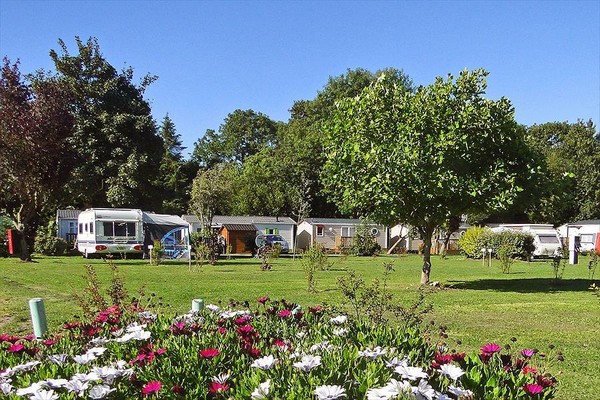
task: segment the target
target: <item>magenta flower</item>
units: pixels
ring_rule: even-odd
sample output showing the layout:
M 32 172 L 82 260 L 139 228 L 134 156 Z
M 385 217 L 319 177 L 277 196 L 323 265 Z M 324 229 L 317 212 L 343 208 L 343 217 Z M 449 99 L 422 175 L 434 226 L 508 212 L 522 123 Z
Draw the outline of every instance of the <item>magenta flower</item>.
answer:
M 269 297 L 261 297 L 257 299 L 257 303 L 258 302 L 264 305 L 266 302 L 270 300 Z
M 527 383 L 529 384 L 525 384 L 523 388 L 526 394 L 531 395 L 529 396 L 534 396 L 541 393 L 544 389 L 542 385 Z
M 487 355 L 492 355 L 492 354 L 500 352 L 501 348 L 498 344 L 494 343 L 489 343 L 481 347 L 481 353 Z
M 147 395 L 157 394 L 160 390 L 162 387 L 162 385 L 160 381 L 150 381 L 143 386 L 142 390 L 142 394 Z
M 285 310 L 281 310 L 277 315 L 278 317 L 283 318 L 289 317 L 292 313 L 291 311 L 287 310 L 283 309 Z
M 222 393 L 228 390 L 229 386 L 225 383 L 211 382 L 208 389 L 210 393 L 215 394 Z
M 219 355 L 220 353 L 221 352 L 217 349 L 213 348 L 209 348 L 207 349 L 201 350 L 199 353 L 200 356 L 205 359 L 211 359 Z
M 526 358 L 530 358 L 535 354 L 535 350 L 531 349 L 524 349 L 521 351 L 521 355 Z
M 10 353 L 14 353 L 19 354 L 25 351 L 23 344 L 13 344 L 6 350 Z

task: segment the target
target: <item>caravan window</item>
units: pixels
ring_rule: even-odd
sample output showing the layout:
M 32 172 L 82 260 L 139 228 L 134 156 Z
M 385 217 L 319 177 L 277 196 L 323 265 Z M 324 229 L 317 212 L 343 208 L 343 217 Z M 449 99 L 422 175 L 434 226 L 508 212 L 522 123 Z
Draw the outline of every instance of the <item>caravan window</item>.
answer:
M 104 236 L 114 236 L 113 226 L 113 222 L 103 222 L 103 232 Z
M 133 222 L 114 222 L 103 222 L 103 226 L 104 236 L 117 236 L 115 237 L 135 236 L 136 232 L 135 223 Z
M 589 243 L 593 244 L 594 242 L 594 235 L 592 234 L 582 234 L 581 237 L 580 242 L 583 243 Z
M 92 233 L 94 232 L 94 223 L 92 222 L 90 222 L 89 228 L 89 232 Z
M 83 224 L 81 223 L 79 223 L 79 233 L 82 234 L 83 232 Z
M 538 238 L 539 236 L 540 243 L 559 243 L 559 242 L 558 238 L 554 235 L 539 235 Z

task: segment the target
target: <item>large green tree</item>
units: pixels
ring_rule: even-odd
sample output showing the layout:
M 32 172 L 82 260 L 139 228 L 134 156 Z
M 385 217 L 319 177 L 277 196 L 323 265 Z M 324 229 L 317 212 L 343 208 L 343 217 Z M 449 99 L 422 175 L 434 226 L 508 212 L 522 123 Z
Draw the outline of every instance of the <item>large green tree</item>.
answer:
M 26 239 L 34 232 L 41 215 L 49 213 L 55 205 L 62 186 L 69 176 L 73 166 L 69 143 L 73 126 L 73 119 L 69 109 L 70 101 L 69 93 L 62 84 L 54 79 L 38 77 L 33 85 L 25 83 L 18 68 L 18 63 L 12 64 L 4 58 L 0 81 L 0 214 L 9 218 L 14 226 L 21 234 L 21 259 L 26 260 L 30 259 L 29 248 Z
M 225 119 L 218 132 L 209 129 L 204 136 L 196 142 L 192 157 L 200 167 L 209 168 L 218 163 L 229 162 L 234 162 L 241 164 L 249 157 L 259 152 L 265 147 L 274 147 L 277 137 L 277 123 L 264 114 L 250 110 L 242 110 L 238 109 L 229 114 Z
M 201 169 L 193 181 L 191 189 L 191 199 L 189 205 L 189 211 L 197 216 L 204 225 L 209 225 L 212 219 L 215 214 L 222 214 L 227 215 L 231 213 L 233 209 L 232 202 L 236 192 L 236 183 L 240 167 L 234 163 L 224 163 L 218 164 L 207 170 Z
M 536 197 L 536 201 L 529 209 L 529 215 L 532 220 L 557 224 L 585 219 L 600 219 L 600 136 L 592 121 L 579 121 L 575 123 L 556 122 L 530 126 L 527 130 L 528 140 L 535 152 L 543 157 L 547 173 L 541 179 L 542 189 Z
M 155 187 L 153 186 L 162 156 L 162 147 L 148 102 L 144 98 L 144 90 L 156 77 L 146 75 L 138 86 L 133 81 L 133 68 L 128 68 L 119 72 L 102 56 L 97 39 L 91 38 L 85 42 L 76 37 L 77 53 L 72 55 L 63 41 L 59 40 L 60 51 L 51 50 L 50 55 L 55 64 L 58 80 L 67 87 L 72 99 L 72 111 L 75 117 L 75 127 L 70 143 L 76 162 L 76 166 L 67 185 L 69 194 L 64 205 L 85 206 L 131 206 L 152 209 L 157 207 L 154 200 Z
M 429 283 L 431 267 L 430 251 L 433 232 L 451 217 L 484 210 L 500 209 L 511 203 L 534 168 L 529 164 L 531 154 L 514 119 L 514 111 L 510 101 L 505 98 L 495 101 L 484 98 L 487 72 L 477 70 L 472 72 L 464 71 L 457 77 L 439 78 L 432 84 L 412 92 L 384 75 L 358 96 L 340 102 L 327 128 L 329 140 L 327 146 L 328 159 L 324 171 L 324 180 L 332 195 L 343 210 L 357 212 L 370 219 L 384 224 L 407 223 L 417 228 L 424 241 L 424 250 L 421 283 Z

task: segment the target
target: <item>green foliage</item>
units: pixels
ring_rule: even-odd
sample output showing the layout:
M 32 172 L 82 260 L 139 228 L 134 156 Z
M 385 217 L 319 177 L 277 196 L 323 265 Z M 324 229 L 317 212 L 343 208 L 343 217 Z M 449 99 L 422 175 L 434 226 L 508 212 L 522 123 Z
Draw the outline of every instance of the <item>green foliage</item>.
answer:
M 463 235 L 459 239 L 457 244 L 462 254 L 470 258 L 479 258 L 482 256 L 483 240 L 482 241 L 483 236 L 487 236 L 490 232 L 489 228 L 477 226 L 472 226 L 465 231 Z
M 57 237 L 57 226 L 56 221 L 52 220 L 45 226 L 38 228 L 35 239 L 34 250 L 36 253 L 45 255 L 56 256 L 64 255 L 66 252 L 69 244 L 63 239 Z
M 355 237 L 354 235 L 351 251 L 352 254 L 360 256 L 371 256 L 379 254 L 381 250 L 381 246 L 378 244 L 376 235 L 372 231 L 373 225 L 362 219 L 356 228 Z
M 327 268 L 328 256 L 322 244 L 318 243 L 314 243 L 302 254 L 301 263 L 307 282 L 307 292 L 316 292 L 315 272 L 319 270 L 323 270 Z
M 233 164 L 217 164 L 212 169 L 204 170 L 199 170 L 195 179 L 193 180 L 191 190 L 191 198 L 189 206 L 190 211 L 196 215 L 205 226 L 209 226 L 214 214 L 229 215 L 232 208 L 232 198 L 235 192 L 237 177 L 239 173 L 239 167 Z
M 461 253 L 470 258 L 480 258 L 482 255 L 481 248 L 492 248 L 494 252 L 499 258 L 502 253 L 502 258 L 508 262 L 507 258 L 511 259 L 516 258 L 529 259 L 535 248 L 533 236 L 527 232 L 508 230 L 497 232 L 492 231 L 488 228 L 475 226 L 468 229 L 459 240 L 458 243 Z
M 431 86 L 417 88 L 414 94 L 384 75 L 358 96 L 339 102 L 335 113 L 325 127 L 328 137 L 327 150 L 328 158 L 325 164 L 323 178 L 327 187 L 342 211 L 359 213 L 378 223 L 391 225 L 400 221 L 419 228 L 425 244 L 422 283 L 429 282 L 431 238 L 435 229 L 440 227 L 450 216 L 504 208 L 512 202 L 521 188 L 522 181 L 527 180 L 535 169 L 530 163 L 530 152 L 514 119 L 514 108 L 506 98 L 494 101 L 485 98 L 487 71 L 462 71 L 458 78 L 449 75 L 447 79 L 438 78 Z
M 106 309 L 109 306 L 115 306 L 123 309 L 128 298 L 128 294 L 125 288 L 123 278 L 117 266 L 111 259 L 107 259 L 110 267 L 111 276 L 108 288 L 104 289 L 97 274 L 96 268 L 92 265 L 86 265 L 83 278 L 86 283 L 84 289 L 80 292 L 74 293 L 73 296 L 87 318 L 91 318 L 99 312 Z
M 589 251 L 588 271 L 589 279 L 593 281 L 595 274 L 597 267 L 599 259 L 599 254 L 595 251 L 591 251 L 590 253 Z
M 497 256 L 500 261 L 501 269 L 502 273 L 509 274 L 512 265 L 514 261 L 513 254 L 513 247 L 509 244 L 505 243 L 501 243 L 495 252 Z
M 11 225 L 7 220 L 0 216 L 0 257 L 9 257 L 8 248 L 7 230 L 10 229 Z
M 149 261 L 151 265 L 155 265 L 157 266 L 161 264 L 163 260 L 163 258 L 165 254 L 165 250 L 163 245 L 160 240 L 154 240 L 152 249 L 150 249 L 150 259 Z
M 195 256 L 196 264 L 199 265 L 206 261 L 211 265 L 215 265 L 217 262 L 220 255 L 224 250 L 221 246 L 219 242 L 218 234 L 209 228 L 205 228 L 198 232 L 194 232 L 190 235 L 190 239 Z
M 568 250 L 564 249 L 556 254 L 555 254 L 552 260 L 552 264 L 554 275 L 554 279 L 557 281 L 562 279 L 566 265 L 566 263 L 568 256 Z M 591 258 L 590 261 L 591 263 Z
M 71 99 L 70 105 L 75 117 L 74 129 L 69 140 L 72 150 L 69 157 L 75 161 L 75 167 L 67 185 L 66 203 L 76 206 L 92 203 L 95 207 L 110 206 L 117 207 L 134 205 L 143 209 L 156 209 L 160 207 L 161 196 L 157 196 L 153 182 L 163 155 L 161 139 L 158 135 L 149 104 L 144 97 L 144 91 L 157 77 L 146 75 L 138 86 L 133 81 L 133 69 L 129 67 L 119 72 L 102 55 L 97 39 L 93 38 L 83 41 L 76 36 L 76 53 L 70 53 L 64 41 L 59 40 L 60 51 L 50 50 L 50 56 L 56 68 L 58 81 L 66 87 Z

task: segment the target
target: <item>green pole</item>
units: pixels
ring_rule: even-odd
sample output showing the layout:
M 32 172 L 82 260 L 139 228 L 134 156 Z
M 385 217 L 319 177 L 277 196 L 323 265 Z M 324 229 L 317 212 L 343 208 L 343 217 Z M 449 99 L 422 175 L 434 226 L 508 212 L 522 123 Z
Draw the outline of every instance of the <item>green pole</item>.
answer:
M 39 298 L 34 298 L 29 300 L 29 304 L 33 327 L 36 338 L 42 338 L 47 331 L 47 323 L 45 309 L 43 299 Z
M 204 307 L 204 300 L 202 299 L 193 299 L 192 302 L 192 311 L 198 312 L 202 310 Z

